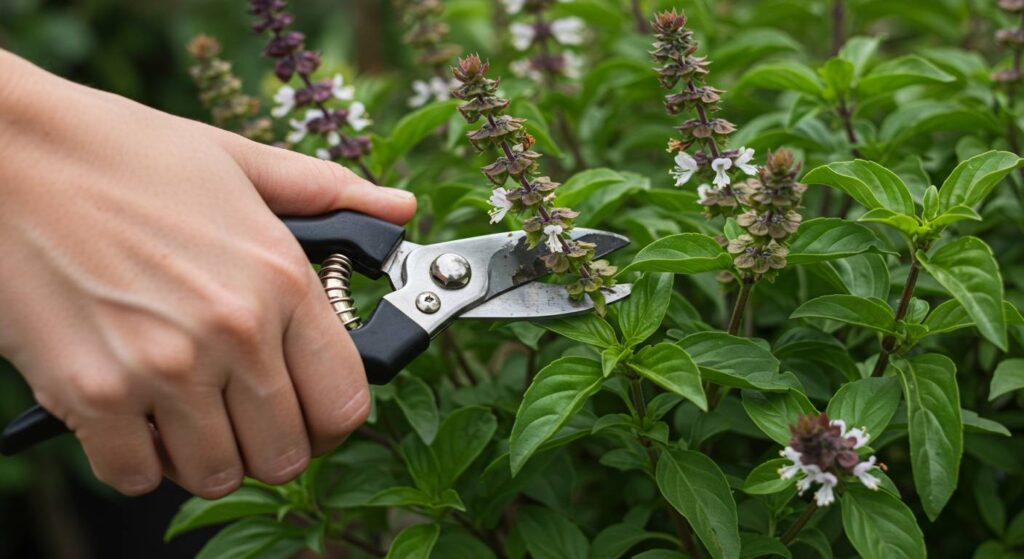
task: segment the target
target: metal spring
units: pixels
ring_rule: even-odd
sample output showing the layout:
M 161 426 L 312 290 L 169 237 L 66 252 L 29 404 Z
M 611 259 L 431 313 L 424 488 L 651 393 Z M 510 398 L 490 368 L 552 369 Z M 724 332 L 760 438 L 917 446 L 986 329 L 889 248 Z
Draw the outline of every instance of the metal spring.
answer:
M 319 278 L 326 294 L 337 316 L 348 330 L 353 330 L 359 328 L 361 324 L 354 301 L 351 296 L 351 279 L 353 267 L 350 259 L 342 254 L 336 253 L 330 255 L 324 260 L 318 273 Z

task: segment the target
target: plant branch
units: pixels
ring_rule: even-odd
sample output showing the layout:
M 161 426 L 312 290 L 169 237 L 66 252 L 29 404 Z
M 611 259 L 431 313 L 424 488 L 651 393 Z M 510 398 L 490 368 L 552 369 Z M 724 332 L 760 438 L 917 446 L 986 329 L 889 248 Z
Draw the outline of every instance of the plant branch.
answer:
M 858 159 L 862 159 L 862 155 L 857 146 L 859 142 L 853 123 L 853 107 L 849 106 L 844 98 L 840 97 L 836 111 L 840 118 L 843 124 L 847 139 L 851 146 L 851 154 Z M 840 218 L 846 216 L 852 207 L 853 199 L 849 195 L 845 195 L 843 201 L 839 214 Z
M 386 552 L 374 544 L 351 533 L 346 532 L 339 535 L 340 540 L 369 554 L 376 557 L 386 557 Z
M 650 32 L 650 26 L 644 14 L 640 0 L 631 0 L 632 13 L 635 21 L 635 26 L 637 33 L 646 34 Z
M 478 528 L 461 512 L 455 511 L 452 516 L 458 524 L 468 531 L 492 550 L 499 559 L 508 559 L 503 546 L 496 535 L 484 532 Z
M 742 281 L 741 287 L 736 299 L 729 323 L 727 329 L 728 334 L 736 336 L 742 326 L 745 312 L 753 286 L 755 285 L 756 281 L 753 277 L 745 277 Z M 708 410 L 714 410 L 727 392 L 720 385 L 713 384 L 709 381 L 705 383 L 705 392 L 709 393 L 708 400 Z
M 838 55 L 844 42 L 844 26 L 845 8 L 843 0 L 833 0 L 832 17 L 832 36 L 831 55 L 834 57 Z M 832 190 L 827 188 L 823 191 L 820 204 L 819 215 L 825 216 L 829 215 L 832 203 Z
M 780 542 L 787 546 L 794 540 L 807 523 L 817 511 L 818 507 L 816 503 L 812 502 L 806 507 L 801 515 L 785 533 L 781 538 Z
M 906 315 L 922 267 L 913 251 L 911 255 L 912 261 L 906 283 L 902 292 L 895 316 L 897 322 L 903 319 Z M 890 357 L 899 347 L 898 342 L 895 336 L 890 335 L 883 338 L 881 346 L 881 351 L 872 373 L 872 376 L 881 376 L 885 371 L 888 365 Z

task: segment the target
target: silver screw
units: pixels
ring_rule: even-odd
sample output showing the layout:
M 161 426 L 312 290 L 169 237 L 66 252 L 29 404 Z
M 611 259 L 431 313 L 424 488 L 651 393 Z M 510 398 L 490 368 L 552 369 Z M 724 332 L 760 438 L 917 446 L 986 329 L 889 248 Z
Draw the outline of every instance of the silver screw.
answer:
M 467 285 L 471 277 L 471 268 L 469 262 L 460 255 L 452 253 L 446 253 L 437 257 L 431 265 L 430 271 L 433 278 L 438 285 L 445 289 L 459 289 Z
M 433 292 L 426 291 L 419 294 L 416 299 L 416 303 L 417 309 L 426 314 L 431 314 L 435 313 L 440 309 L 441 303 L 440 298 Z

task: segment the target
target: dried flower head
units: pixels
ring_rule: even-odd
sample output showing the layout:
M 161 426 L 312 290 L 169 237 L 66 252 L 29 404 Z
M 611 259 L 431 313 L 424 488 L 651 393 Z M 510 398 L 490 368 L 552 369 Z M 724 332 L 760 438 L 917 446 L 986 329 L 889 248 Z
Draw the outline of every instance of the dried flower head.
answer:
M 781 479 L 791 479 L 799 475 L 804 475 L 796 484 L 801 495 L 815 483 L 820 485 L 814 496 L 818 506 L 829 506 L 835 499 L 833 490 L 843 476 L 853 476 L 869 489 L 876 490 L 881 486 L 881 480 L 870 473 L 879 466 L 876 457 L 872 456 L 862 461 L 858 450 L 868 443 L 869 436 L 862 428 L 848 428 L 842 420 L 830 420 L 826 413 L 818 415 L 801 416 L 795 425 L 790 426 L 792 437 L 780 455 L 790 460 L 791 464 L 779 469 Z
M 269 118 L 260 116 L 260 101 L 256 98 L 242 93 L 242 82 L 232 71 L 231 64 L 220 58 L 221 46 L 215 38 L 205 35 L 198 35 L 189 43 L 187 50 L 197 63 L 190 68 L 190 74 L 199 91 L 199 99 L 210 112 L 214 125 L 238 133 L 255 141 L 268 142 L 272 140 L 271 122 Z
M 452 59 L 458 56 L 461 50 L 459 46 L 445 42 L 450 27 L 444 21 L 444 6 L 441 0 L 397 0 L 396 5 L 403 15 L 403 19 L 407 29 L 403 40 L 417 51 L 415 61 L 418 66 L 427 68 L 433 76 L 428 79 L 416 79 L 412 85 L 414 95 L 407 101 L 410 107 L 419 107 L 434 101 L 444 101 L 450 99 L 450 90 L 457 85 L 448 76 L 447 69 Z
M 469 124 L 481 122 L 480 126 L 466 135 L 478 151 L 498 151 L 497 160 L 481 169 L 494 186 L 490 200 L 493 207 L 490 213 L 492 223 L 502 220 L 508 213 L 527 214 L 522 226 L 531 247 L 543 242 L 549 252 L 542 258 L 550 270 L 556 273 L 569 273 L 576 276 L 576 280 L 566 288 L 575 301 L 588 294 L 599 312 L 603 312 L 603 297 L 599 289 L 613 285 L 616 268 L 603 261 L 594 261 L 595 245 L 571 239 L 570 233 L 579 214 L 571 209 L 553 206 L 554 193 L 559 184 L 540 174 L 538 161 L 542 154 L 532 150 L 534 139 L 524 128 L 525 119 L 504 114 L 510 101 L 497 95 L 499 82 L 486 76 L 490 64 L 474 54 L 458 60 L 458 65 L 452 68 L 453 75 L 460 85 L 451 94 L 464 102 L 458 110 Z

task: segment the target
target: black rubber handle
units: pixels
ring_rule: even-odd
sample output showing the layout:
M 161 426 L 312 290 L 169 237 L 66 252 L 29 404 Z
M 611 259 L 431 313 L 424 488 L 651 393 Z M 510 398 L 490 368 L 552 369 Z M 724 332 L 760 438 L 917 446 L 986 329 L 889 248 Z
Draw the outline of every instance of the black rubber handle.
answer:
M 333 253 L 342 253 L 349 257 L 358 272 L 375 280 L 383 274 L 383 264 L 404 238 L 405 231 L 402 227 L 356 212 L 342 210 L 323 215 L 307 217 L 288 217 L 281 219 L 292 233 L 297 238 L 311 262 L 321 262 Z
M 40 406 L 34 406 L 19 416 L 7 425 L 0 436 L 0 455 L 11 456 L 29 448 L 41 442 L 68 432 L 67 428 L 62 422 Z
M 409 317 L 388 301 L 382 299 L 367 322 L 360 328 L 349 332 L 361 356 L 368 380 L 372 384 L 386 384 L 414 359 L 425 351 L 429 345 L 430 335 Z

